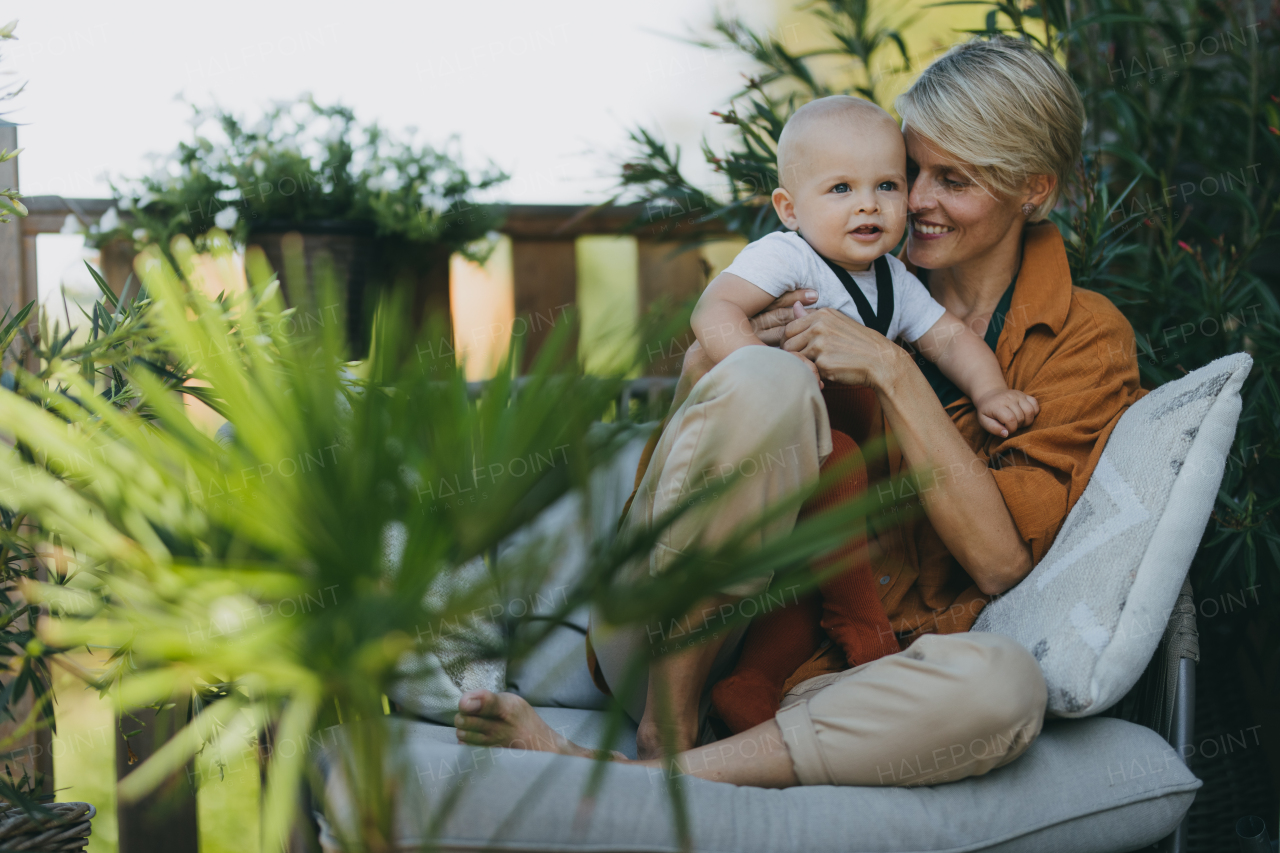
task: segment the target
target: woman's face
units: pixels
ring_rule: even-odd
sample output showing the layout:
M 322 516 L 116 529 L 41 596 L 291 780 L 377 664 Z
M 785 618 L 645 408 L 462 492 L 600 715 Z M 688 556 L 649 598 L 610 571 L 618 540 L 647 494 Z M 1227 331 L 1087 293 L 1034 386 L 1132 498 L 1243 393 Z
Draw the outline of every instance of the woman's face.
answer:
M 907 149 L 908 208 L 911 222 L 908 229 L 907 256 L 912 263 L 925 269 L 941 269 L 982 257 L 1003 241 L 1014 238 L 1023 218 L 1019 199 L 998 196 L 991 190 L 975 181 L 976 169 L 953 158 L 904 124 L 903 131 Z

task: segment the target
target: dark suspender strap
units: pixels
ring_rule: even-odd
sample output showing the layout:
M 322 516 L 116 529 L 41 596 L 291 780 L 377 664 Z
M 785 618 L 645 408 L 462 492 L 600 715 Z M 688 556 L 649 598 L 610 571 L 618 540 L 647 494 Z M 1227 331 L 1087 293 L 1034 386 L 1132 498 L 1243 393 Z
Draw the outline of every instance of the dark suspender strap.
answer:
M 876 330 L 887 337 L 895 308 L 894 291 L 891 268 L 886 256 L 879 256 L 875 262 L 878 298 Z
M 891 269 L 885 256 L 878 257 L 874 263 L 877 282 L 877 307 L 874 313 L 868 300 L 849 272 L 832 261 L 820 255 L 842 284 L 853 300 L 864 325 L 886 336 L 889 329 L 894 309 L 894 298 Z

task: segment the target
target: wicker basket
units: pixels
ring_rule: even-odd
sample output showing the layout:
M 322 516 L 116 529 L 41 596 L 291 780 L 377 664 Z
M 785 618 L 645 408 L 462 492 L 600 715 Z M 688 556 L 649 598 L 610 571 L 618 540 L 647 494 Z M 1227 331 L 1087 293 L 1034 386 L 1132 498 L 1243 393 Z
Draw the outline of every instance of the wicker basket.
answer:
M 31 851 L 38 853 L 76 853 L 85 849 L 91 830 L 91 822 L 96 813 L 94 805 L 80 802 L 50 804 L 45 807 L 52 815 L 33 816 L 19 808 L 10 808 L 0 811 L 0 849 Z

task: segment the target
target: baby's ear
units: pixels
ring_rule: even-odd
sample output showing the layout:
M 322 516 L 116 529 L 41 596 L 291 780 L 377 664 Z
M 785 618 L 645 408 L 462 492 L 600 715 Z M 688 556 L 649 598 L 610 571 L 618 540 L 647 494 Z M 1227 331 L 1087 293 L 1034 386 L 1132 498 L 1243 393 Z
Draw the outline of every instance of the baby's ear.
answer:
M 794 208 L 794 201 L 788 191 L 784 187 L 779 187 L 772 192 L 772 204 L 779 218 L 786 227 L 791 230 L 797 230 L 798 223 Z

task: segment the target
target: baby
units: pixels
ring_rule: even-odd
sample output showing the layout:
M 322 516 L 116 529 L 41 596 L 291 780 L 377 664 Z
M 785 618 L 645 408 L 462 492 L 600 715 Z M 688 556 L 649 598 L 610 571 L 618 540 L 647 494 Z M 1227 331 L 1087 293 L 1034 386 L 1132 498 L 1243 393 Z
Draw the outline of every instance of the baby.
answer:
M 973 401 L 983 428 L 1002 437 L 1032 422 L 1039 408 L 1032 397 L 1007 387 L 994 353 L 979 336 L 932 298 L 923 284 L 889 253 L 901 241 L 907 222 L 906 150 L 901 131 L 889 114 L 870 102 L 844 95 L 818 99 L 797 110 L 786 124 L 778 144 L 777 163 L 780 185 L 772 195 L 773 208 L 790 231 L 773 233 L 747 246 L 707 288 L 695 308 L 691 326 L 705 352 L 716 364 L 742 346 L 763 345 L 748 321 L 782 294 L 802 287 L 817 290 L 816 308 L 831 307 L 893 341 L 906 340 Z M 767 719 L 777 709 L 783 681 L 814 651 L 815 612 L 811 604 L 772 614 L 753 628 L 733 676 L 717 685 L 713 698 L 717 713 L 736 731 Z M 855 535 L 839 560 L 841 571 L 821 586 L 821 628 L 843 648 L 850 665 L 862 664 L 898 648 L 871 577 L 865 548 Z M 832 410 L 833 429 L 841 429 Z
M 1031 423 L 1038 408 L 1030 396 L 1007 387 L 995 356 L 982 339 L 931 297 L 925 286 L 889 253 L 902 238 L 907 222 L 906 150 L 901 131 L 887 112 L 870 102 L 847 96 L 833 96 L 815 100 L 797 110 L 787 123 L 779 140 L 777 166 L 781 186 L 773 192 L 773 207 L 790 232 L 774 232 L 751 244 L 703 292 L 692 317 L 693 332 L 715 364 L 743 346 L 764 344 L 751 330 L 749 319 L 786 292 L 807 287 L 819 293 L 814 308 L 831 307 L 892 340 L 905 339 L 973 401 L 984 429 L 1002 436 Z

